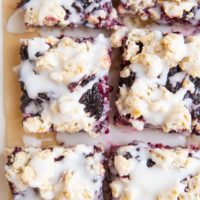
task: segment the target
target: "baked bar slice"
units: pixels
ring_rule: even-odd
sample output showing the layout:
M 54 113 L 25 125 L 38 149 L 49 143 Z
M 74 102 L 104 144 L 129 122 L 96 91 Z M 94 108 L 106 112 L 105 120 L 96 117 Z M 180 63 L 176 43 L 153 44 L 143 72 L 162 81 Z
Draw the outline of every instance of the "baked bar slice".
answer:
M 18 4 L 18 8 L 21 8 L 24 12 L 24 21 L 27 27 L 27 28 L 34 27 L 44 27 L 42 26 L 51 27 L 57 26 L 60 27 L 68 27 L 72 28 L 81 25 L 92 28 L 100 28 L 113 29 L 121 25 L 117 19 L 117 13 L 112 4 L 112 0 L 51 0 L 20 0 L 22 1 Z
M 113 149 L 112 156 L 112 160 L 110 163 L 110 170 L 112 177 L 112 181 L 110 185 L 112 193 L 112 200 L 139 200 L 143 199 L 154 200 L 179 200 L 198 199 L 200 195 L 200 151 L 178 147 L 174 148 L 171 148 L 167 146 L 147 144 L 140 142 L 134 142 L 132 144 Z
M 105 173 L 104 164 L 104 153 L 102 145 L 92 146 L 79 144 L 68 148 L 61 147 L 43 148 L 24 148 L 20 147 L 7 149 L 7 163 L 5 166 L 6 176 L 12 192 L 14 200 L 40 199 L 49 200 L 62 200 L 66 199 L 75 200 L 103 200 L 103 182 Z
M 134 29 L 130 32 L 126 32 L 123 28 L 121 31 L 117 31 L 112 35 L 111 40 L 114 46 L 118 46 L 122 45 L 123 50 L 122 54 L 123 60 L 120 75 L 119 92 L 119 96 L 116 102 L 119 114 L 119 121 L 125 124 L 130 124 L 135 128 L 139 130 L 143 130 L 144 126 L 149 127 L 160 128 L 165 132 L 182 132 L 189 133 L 193 132 L 199 134 L 200 130 L 200 63 L 199 59 L 200 55 L 200 35 L 197 35 L 185 37 L 181 34 L 171 33 L 163 35 L 161 32 L 138 29 Z
M 156 0 L 151 0 L 147 1 L 143 0 L 138 1 L 128 0 L 120 0 L 120 4 L 118 8 L 119 13 L 129 15 L 131 16 L 140 18 L 142 20 L 151 20 L 156 22 L 160 24 L 165 24 L 182 23 L 194 25 L 198 26 L 200 22 L 200 14 L 199 16 L 200 10 L 200 6 L 199 1 L 195 0 L 194 1 L 186 0 L 174 1 L 166 0 L 162 1 Z
M 109 102 L 108 97 L 111 89 L 108 85 L 108 73 L 111 62 L 111 50 L 109 40 L 101 34 L 95 38 L 79 38 L 63 37 L 59 39 L 54 37 L 41 38 L 37 38 L 26 40 L 22 40 L 21 53 L 21 57 L 22 61 L 20 65 L 19 74 L 19 79 L 23 93 L 21 100 L 21 109 L 23 113 L 23 125 L 26 132 L 41 133 L 49 131 L 75 133 L 83 130 L 93 136 L 109 132 L 108 125 L 108 120 Z

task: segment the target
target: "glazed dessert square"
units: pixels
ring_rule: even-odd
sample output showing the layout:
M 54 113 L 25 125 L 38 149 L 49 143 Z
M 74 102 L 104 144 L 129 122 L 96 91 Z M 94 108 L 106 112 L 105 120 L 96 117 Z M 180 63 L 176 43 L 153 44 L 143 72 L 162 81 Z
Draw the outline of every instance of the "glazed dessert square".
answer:
M 103 200 L 103 182 L 105 173 L 104 164 L 104 153 L 102 145 L 92 146 L 79 144 L 68 148 L 61 147 L 43 148 L 23 148 L 19 147 L 15 148 L 7 149 L 7 163 L 5 166 L 6 176 L 9 183 L 14 200 L 34 200 L 38 199 L 49 200 L 62 200 L 66 199 L 75 200 Z
M 108 117 L 109 105 L 109 101 L 108 97 L 111 89 L 108 83 L 108 73 L 111 62 L 111 50 L 109 40 L 101 34 L 95 38 L 79 38 L 63 37 L 59 39 L 54 37 L 37 38 L 26 40 L 22 40 L 21 53 L 21 62 L 18 73 L 23 94 L 21 98 L 21 109 L 23 113 L 23 126 L 26 132 L 38 133 L 42 133 L 50 131 L 61 132 L 75 133 L 80 131 L 84 131 L 93 136 L 104 134 L 109 132 L 109 121 Z
M 78 0 L 50 0 L 52 1 L 46 0 L 20 0 L 22 1 L 18 4 L 18 8 L 24 10 L 24 21 L 27 27 L 27 28 L 38 27 L 44 27 L 42 26 L 51 27 L 56 27 L 54 26 L 63 27 L 67 27 L 72 28 L 81 25 L 91 28 L 100 28 L 113 29 L 121 25 L 117 19 L 117 14 L 116 10 L 113 6 L 111 0 L 86 0 L 82 1 Z
M 171 148 L 167 146 L 146 144 L 141 142 L 134 142 L 132 145 L 124 146 L 114 149 L 112 153 L 112 160 L 109 165 L 112 178 L 110 185 L 112 193 L 112 200 L 177 200 L 199 199 L 200 193 L 200 151 L 178 147 L 174 148 Z
M 165 132 L 178 132 L 186 134 L 190 134 L 192 132 L 198 134 L 200 133 L 200 63 L 199 59 L 200 55 L 200 35 L 189 36 L 185 37 L 182 34 L 170 33 L 164 35 L 158 31 L 152 31 L 140 29 L 134 29 L 128 33 L 126 29 L 121 29 L 113 34 L 111 38 L 112 43 L 114 46 L 118 46 L 122 45 L 123 50 L 122 54 L 123 60 L 120 75 L 119 92 L 119 96 L 116 102 L 119 115 L 118 120 L 119 122 L 127 125 L 131 125 L 138 130 L 143 130 L 144 126 L 161 129 Z
M 120 0 L 120 4 L 118 8 L 119 13 L 129 15 L 131 16 L 140 18 L 140 19 L 145 21 L 150 19 L 151 20 L 157 22 L 161 24 L 165 24 L 182 23 L 196 25 L 198 26 L 200 22 L 200 6 L 199 1 L 195 0 L 192 1 L 188 0 L 182 0 L 176 1 L 166 0 L 162 1 L 156 0 L 148 0 L 150 1 L 144 0 L 137 1 L 129 0 Z

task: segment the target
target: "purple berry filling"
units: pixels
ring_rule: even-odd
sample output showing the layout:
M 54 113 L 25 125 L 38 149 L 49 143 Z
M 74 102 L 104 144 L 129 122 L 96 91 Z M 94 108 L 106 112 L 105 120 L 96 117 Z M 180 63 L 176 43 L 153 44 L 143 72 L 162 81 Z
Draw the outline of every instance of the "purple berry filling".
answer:
M 29 59 L 28 52 L 28 46 L 24 45 L 22 45 L 20 49 L 20 52 L 21 60 L 25 60 Z
M 130 76 L 129 76 L 125 78 L 120 78 L 119 85 L 119 86 L 123 86 L 124 85 L 129 88 L 132 86 L 135 80 L 135 73 L 131 71 Z
M 24 83 L 22 82 L 20 82 L 21 90 L 22 88 L 23 93 L 20 100 L 21 101 L 21 105 L 20 106 L 21 110 L 23 113 L 24 118 L 36 116 L 40 116 L 40 112 L 42 111 L 42 103 L 46 102 L 50 102 L 51 98 L 45 93 L 39 93 L 37 98 L 35 99 L 33 99 L 29 98 L 28 94 L 24 86 Z M 37 109 L 38 110 L 34 113 L 28 113 L 27 114 L 26 109 L 31 103 L 33 103 Z
M 175 67 L 174 67 L 169 70 L 167 84 L 166 82 L 166 87 L 170 92 L 175 93 L 182 87 L 182 83 L 179 82 L 178 81 L 174 87 L 170 82 L 169 78 L 173 76 L 177 73 L 182 71 L 179 66 Z
M 58 162 L 64 159 L 65 156 L 61 155 L 56 158 L 53 159 L 55 160 L 53 161 Z
M 148 159 L 147 161 L 147 165 L 150 169 L 152 167 L 156 164 L 152 159 Z
M 90 113 L 90 117 L 92 117 L 94 116 L 96 120 L 99 120 L 103 112 L 103 98 L 104 98 L 102 94 L 100 92 L 98 88 L 98 84 L 97 83 L 93 85 L 92 89 L 89 90 L 84 94 L 83 95 L 79 101 L 81 103 L 85 105 L 85 112 Z
M 83 87 L 87 85 L 90 81 L 94 80 L 96 76 L 95 75 L 94 73 L 93 75 L 85 76 L 79 81 L 77 82 L 70 83 L 68 86 L 69 90 L 72 92 L 76 89 L 77 86 L 81 85 Z
M 104 80 L 100 80 L 100 82 L 93 85 L 92 89 L 88 90 L 85 94 L 84 93 L 79 101 L 79 102 L 85 105 L 85 112 L 90 114 L 91 117 L 95 117 L 95 118 L 97 121 L 97 123 L 95 127 L 95 131 L 98 132 L 102 132 L 100 133 L 105 134 L 109 133 L 109 127 L 108 129 L 109 123 L 109 119 L 108 114 L 109 108 L 108 110 L 109 104 L 109 93 L 111 92 L 111 88 L 108 84 L 108 78 L 104 76 Z

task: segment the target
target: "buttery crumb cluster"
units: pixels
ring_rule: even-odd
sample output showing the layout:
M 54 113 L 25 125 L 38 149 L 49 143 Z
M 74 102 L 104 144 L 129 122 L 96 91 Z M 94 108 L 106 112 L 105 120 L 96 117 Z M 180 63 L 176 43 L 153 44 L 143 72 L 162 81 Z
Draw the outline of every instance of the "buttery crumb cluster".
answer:
M 46 132 L 50 130 L 62 132 L 76 133 L 83 130 L 93 136 L 110 132 L 108 131 L 108 119 L 109 103 L 108 96 L 110 89 L 107 83 L 108 80 L 107 75 L 111 64 L 109 40 L 101 34 L 95 38 L 88 38 L 76 39 L 68 37 L 64 37 L 60 39 L 54 37 L 40 38 L 36 38 L 28 40 L 22 40 L 21 55 L 22 60 L 19 71 L 19 79 L 23 93 L 21 100 L 21 109 L 24 117 L 23 124 L 24 128 L 27 132 L 40 133 Z
M 161 145 L 157 145 L 145 144 L 141 142 L 134 142 L 133 144 L 117 148 L 113 152 L 112 160 L 110 163 L 110 169 L 112 176 L 112 181 L 110 185 L 112 192 L 112 200 L 139 200 L 143 199 L 154 200 L 175 200 L 198 199 L 200 195 L 200 152 L 195 150 L 186 149 L 179 147 L 175 148 L 165 147 Z
M 200 17 L 199 2 L 198 0 L 163 0 L 165 1 L 159 0 L 141 0 L 137 1 L 133 0 L 120 0 L 120 4 L 118 8 L 119 13 L 123 14 L 127 14 L 141 18 L 143 20 L 148 20 L 150 19 L 157 22 L 161 24 L 170 24 L 175 22 L 184 23 L 189 23 L 193 25 L 199 25 L 200 21 Z
M 61 200 L 67 199 L 74 200 L 99 200 L 103 199 L 102 193 L 103 181 L 105 173 L 104 166 L 104 162 L 103 149 L 101 145 L 97 146 L 77 145 L 70 148 L 56 147 L 44 149 L 36 148 L 16 148 L 7 150 L 8 158 L 5 168 L 6 172 L 6 176 L 10 184 L 13 195 L 13 199 L 19 200 L 26 199 Z
M 117 19 L 117 13 L 112 4 L 112 0 L 80 0 L 82 1 L 76 0 L 32 0 L 26 1 L 28 0 L 23 0 L 19 3 L 18 7 L 23 9 L 25 14 L 24 15 L 24 20 L 27 27 L 39 27 L 46 26 L 51 27 L 55 26 L 64 27 L 70 27 L 72 28 L 81 25 L 92 28 L 101 28 L 112 29 L 118 27 L 119 23 Z
M 143 130 L 144 126 L 148 126 L 160 128 L 165 132 L 189 132 L 200 133 L 200 59 L 200 35 L 189 36 L 184 38 L 182 34 L 171 33 L 164 35 L 158 31 L 151 31 L 139 29 L 134 29 L 128 33 L 124 28 L 114 33 L 110 39 L 114 47 L 123 45 L 123 51 L 122 55 L 123 59 L 120 75 L 119 97 L 116 103 L 120 117 L 119 120 L 123 123 L 130 124 L 135 128 L 139 130 Z

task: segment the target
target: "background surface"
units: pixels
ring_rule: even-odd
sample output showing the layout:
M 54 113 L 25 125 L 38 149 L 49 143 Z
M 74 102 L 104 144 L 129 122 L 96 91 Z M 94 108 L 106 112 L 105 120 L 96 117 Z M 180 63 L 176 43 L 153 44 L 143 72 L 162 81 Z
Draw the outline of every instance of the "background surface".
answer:
M 3 33 L 2 26 L 3 28 L 2 11 L 2 0 L 0 0 L 0 139 L 1 137 L 0 142 L 0 200 L 8 200 L 9 198 L 8 186 L 7 185 L 4 174 L 4 163 L 3 154 L 5 143 L 5 136 L 4 111 L 3 92 L 3 51 L 2 53 L 3 47 Z

